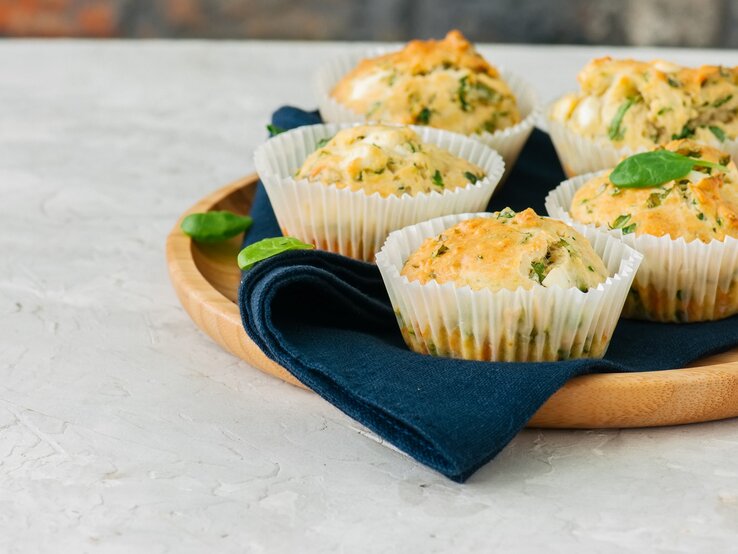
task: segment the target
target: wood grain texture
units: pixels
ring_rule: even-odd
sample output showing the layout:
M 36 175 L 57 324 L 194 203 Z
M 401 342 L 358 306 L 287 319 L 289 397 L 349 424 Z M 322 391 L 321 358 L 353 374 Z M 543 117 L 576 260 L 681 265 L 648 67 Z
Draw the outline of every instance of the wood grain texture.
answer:
M 529 422 L 529 426 L 553 428 L 611 428 L 673 425 L 721 419 L 738 416 L 738 349 L 698 361 L 688 368 L 638 373 L 614 373 L 583 376 L 571 380 L 548 400 Z M 221 244 L 205 245 L 195 243 L 178 229 L 181 217 L 167 239 L 166 254 L 171 280 L 183 306 L 198 327 L 224 348 L 260 370 L 298 386 L 305 387 L 283 368 L 266 357 L 244 333 L 238 308 L 235 302 L 241 272 L 235 263 L 241 236 Z M 257 177 L 249 176 L 225 187 L 204 198 L 183 214 L 182 218 L 190 213 L 226 209 L 238 213 L 249 213 Z

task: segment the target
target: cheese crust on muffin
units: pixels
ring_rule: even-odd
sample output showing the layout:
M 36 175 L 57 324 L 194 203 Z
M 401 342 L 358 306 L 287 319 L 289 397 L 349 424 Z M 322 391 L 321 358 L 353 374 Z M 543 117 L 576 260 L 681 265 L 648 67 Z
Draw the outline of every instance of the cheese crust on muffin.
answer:
M 474 290 L 529 289 L 539 286 L 568 288 L 575 287 L 584 292 L 606 280 L 608 272 L 604 264 L 585 237 L 563 222 L 539 216 L 530 208 L 518 213 L 507 208 L 488 218 L 474 218 L 463 221 L 447 229 L 438 236 L 426 239 L 408 259 L 401 272 L 410 281 L 419 281 L 423 284 L 433 280 L 440 284 L 451 282 L 460 287 L 467 286 Z
M 691 138 L 704 143 L 715 145 L 738 138 L 738 67 L 705 66 L 690 68 L 659 60 L 645 62 L 627 59 L 618 60 L 605 57 L 590 62 L 578 75 L 581 91 L 563 96 L 552 107 L 549 115 L 553 120 L 564 124 L 578 134 L 590 138 L 605 138 L 618 147 L 647 148 L 673 140 Z
M 343 129 L 308 156 L 296 174 L 298 178 L 370 194 L 377 193 L 384 197 L 407 194 L 412 195 L 450 190 L 476 183 L 486 177 L 483 169 L 435 145 L 423 142 L 413 128 L 385 125 L 365 125 Z
M 594 178 L 583 185 L 575 194 L 569 211 L 573 219 L 582 223 L 621 229 L 623 233 L 647 234 L 659 237 L 668 235 L 672 239 L 682 238 L 688 242 L 697 239 L 707 243 L 714 239 L 723 240 L 727 236 L 738 237 L 738 169 L 729 155 L 712 147 L 689 140 L 678 140 L 667 143 L 663 148 L 687 156 L 725 165 L 728 171 L 706 167 L 696 167 L 684 178 L 667 182 L 656 187 L 640 188 L 620 188 L 610 182 L 609 173 Z
M 400 51 L 369 59 L 363 60 L 336 85 L 331 94 L 335 100 L 369 120 L 408 124 L 427 125 L 468 135 L 486 132 L 491 133 L 514 125 L 521 120 L 515 97 L 496 69 L 487 63 L 459 31 L 453 30 L 443 40 L 411 41 Z

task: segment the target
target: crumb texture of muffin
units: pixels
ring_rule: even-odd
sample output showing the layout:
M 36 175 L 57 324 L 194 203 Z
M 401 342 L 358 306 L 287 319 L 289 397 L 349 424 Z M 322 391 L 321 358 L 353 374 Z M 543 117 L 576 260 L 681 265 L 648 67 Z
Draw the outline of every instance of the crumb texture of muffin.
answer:
M 515 97 L 497 70 L 481 56 L 459 31 L 448 32 L 443 40 L 411 41 L 402 50 L 374 58 L 363 60 L 336 85 L 331 94 L 335 100 L 371 121 L 381 121 L 406 124 L 427 125 L 468 135 L 486 132 L 490 133 L 513 126 L 522 120 Z
M 738 237 L 738 170 L 735 163 L 728 154 L 710 146 L 703 145 L 691 140 L 675 140 L 662 147 L 686 156 L 705 160 L 723 165 L 727 170 L 705 167 L 696 167 L 684 178 L 667 182 L 655 187 L 641 188 L 619 188 L 609 180 L 609 172 L 587 181 L 574 195 L 569 211 L 574 221 L 622 230 L 623 234 L 667 236 L 673 239 L 683 238 L 687 242 L 698 239 L 706 243 L 714 239 L 724 240 L 726 236 Z
M 365 125 L 343 129 L 330 139 L 320 144 L 316 150 L 307 157 L 295 176 L 298 178 L 370 194 L 377 193 L 384 197 L 407 194 L 412 195 L 450 190 L 476 183 L 486 177 L 483 169 L 435 145 L 423 142 L 416 132 L 408 127 L 384 125 Z
M 557 286 L 564 288 L 577 288 L 584 292 L 606 280 L 608 272 L 603 262 L 584 236 L 563 222 L 539 216 L 530 208 L 517 213 L 507 208 L 489 217 L 479 217 L 465 220 L 447 229 L 437 236 L 425 240 L 417 250 L 409 256 L 401 272 L 410 281 L 419 281 L 423 284 L 433 280 L 440 284 L 451 282 L 460 287 L 468 286 L 473 290 L 488 289 L 494 291 L 505 289 L 510 290 Z
M 738 138 L 738 67 L 705 66 L 690 68 L 659 60 L 649 62 L 605 57 L 590 62 L 577 76 L 581 91 L 563 96 L 553 105 L 549 114 L 550 118 L 563 124 L 579 135 L 590 138 L 606 138 L 618 147 L 647 148 L 673 140 L 691 138 L 704 143 L 715 145 Z

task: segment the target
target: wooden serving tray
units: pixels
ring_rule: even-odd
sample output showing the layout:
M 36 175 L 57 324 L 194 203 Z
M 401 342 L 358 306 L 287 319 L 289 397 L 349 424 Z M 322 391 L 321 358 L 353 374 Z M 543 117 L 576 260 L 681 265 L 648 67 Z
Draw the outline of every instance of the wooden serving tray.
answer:
M 738 416 L 738 349 L 697 361 L 688 368 L 650 372 L 597 374 L 579 377 L 571 380 L 545 403 L 529 422 L 529 426 L 552 428 L 601 428 L 658 426 L 707 421 Z M 236 302 L 240 273 L 236 260 L 242 236 L 220 244 L 198 244 L 182 233 L 177 222 L 167 239 L 166 254 L 171 280 L 182 304 L 197 326 L 223 347 L 256 368 L 297 386 L 304 386 L 283 368 L 266 357 L 245 334 Z M 222 188 L 202 199 L 181 216 L 212 210 L 228 210 L 242 214 L 249 213 L 257 176 L 251 175 Z

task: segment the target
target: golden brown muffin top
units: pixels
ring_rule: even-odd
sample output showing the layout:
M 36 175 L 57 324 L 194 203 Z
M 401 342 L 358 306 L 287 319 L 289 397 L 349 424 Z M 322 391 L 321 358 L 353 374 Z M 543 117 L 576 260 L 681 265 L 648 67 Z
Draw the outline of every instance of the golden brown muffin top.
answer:
M 473 184 L 486 177 L 483 169 L 435 145 L 423 142 L 415 131 L 407 127 L 380 125 L 365 125 L 343 129 L 306 158 L 295 177 L 357 191 L 361 190 L 369 194 L 378 193 L 382 196 L 439 192 Z
M 584 292 L 607 279 L 608 272 L 604 264 L 585 237 L 563 222 L 539 216 L 530 208 L 517 213 L 507 208 L 488 217 L 478 217 L 459 222 L 435 237 L 426 239 L 408 259 L 400 273 L 410 280 L 425 283 L 434 280 L 440 284 L 451 282 L 460 287 L 468 286 L 474 290 L 488 289 L 492 290 L 559 286 L 566 288 L 576 287 Z
M 590 61 L 577 76 L 581 90 L 564 96 L 553 105 L 550 114 L 551 118 L 565 124 L 577 133 L 590 138 L 606 138 L 618 147 L 627 146 L 632 148 L 647 147 L 678 139 L 691 138 L 701 142 L 717 146 L 723 141 L 738 138 L 738 67 L 732 68 L 708 65 L 695 68 L 684 67 L 660 60 L 645 62 L 628 59 L 619 60 L 606 57 Z
M 575 193 L 570 210 L 573 219 L 583 223 L 622 229 L 623 233 L 647 234 L 657 236 L 670 236 L 673 240 L 681 237 L 688 241 L 696 239 L 707 242 L 713 239 L 723 240 L 727 236 L 738 237 L 738 170 L 728 154 L 714 148 L 689 140 L 677 140 L 666 144 L 662 148 L 687 156 L 721 164 L 727 167 L 727 171 L 706 167 L 696 167 L 684 178 L 667 182 L 655 187 L 641 188 L 620 188 L 610 183 L 609 172 L 588 181 Z
M 402 50 L 362 61 L 337 84 L 331 94 L 335 100 L 369 120 L 408 124 L 427 125 L 468 135 L 485 132 L 492 132 L 512 126 L 521 120 L 515 97 L 496 69 L 481 56 L 459 31 L 453 30 L 443 40 L 411 41 Z

